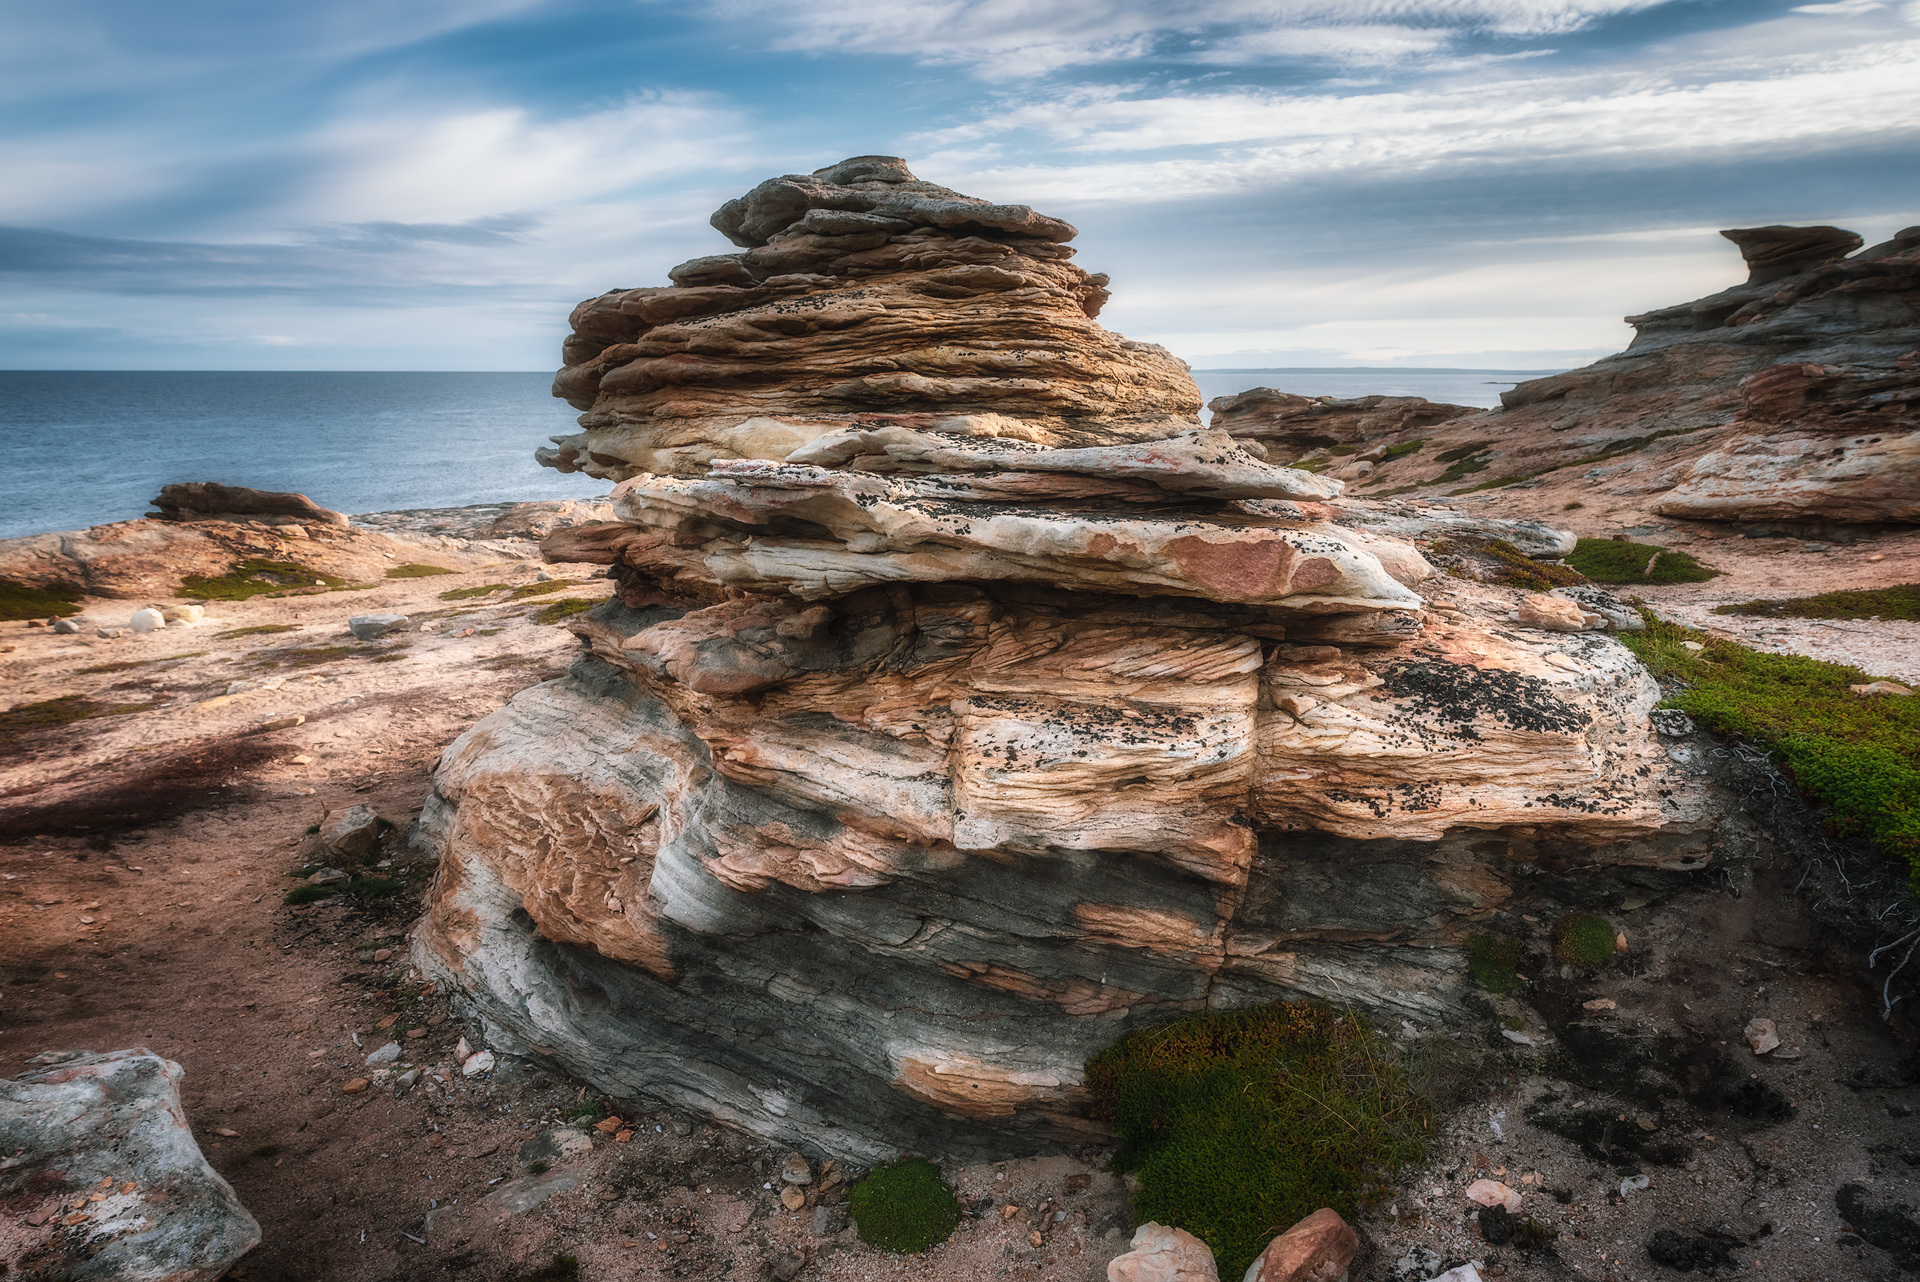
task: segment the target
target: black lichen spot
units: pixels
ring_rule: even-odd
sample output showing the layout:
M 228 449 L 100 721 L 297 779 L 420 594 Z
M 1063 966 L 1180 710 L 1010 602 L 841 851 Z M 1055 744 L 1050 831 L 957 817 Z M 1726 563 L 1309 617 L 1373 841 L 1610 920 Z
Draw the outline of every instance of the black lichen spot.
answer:
M 1381 674 L 1386 691 L 1409 704 L 1409 712 L 1433 718 L 1462 740 L 1479 741 L 1481 737 L 1473 723 L 1481 716 L 1492 717 L 1516 730 L 1542 733 L 1574 734 L 1590 724 L 1590 718 L 1561 701 L 1548 681 L 1501 669 L 1482 669 L 1459 664 L 1414 661 L 1393 664 Z

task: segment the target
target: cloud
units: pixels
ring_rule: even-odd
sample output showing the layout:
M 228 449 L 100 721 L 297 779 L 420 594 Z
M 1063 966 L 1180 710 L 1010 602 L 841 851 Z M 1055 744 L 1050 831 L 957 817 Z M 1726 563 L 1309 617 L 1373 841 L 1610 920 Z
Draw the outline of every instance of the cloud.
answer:
M 1522 39 L 1573 33 L 1606 18 L 1649 9 L 1675 0 L 895 0 L 882 6 L 855 0 L 733 0 L 726 8 L 736 16 L 786 29 L 776 46 L 801 51 L 909 55 L 930 63 L 966 65 L 990 79 L 1012 79 L 1078 66 L 1105 64 L 1157 53 L 1168 58 L 1211 61 L 1338 57 L 1344 51 L 1377 61 L 1430 53 L 1469 33 Z
M 1710 66 L 1699 62 L 1579 75 L 1543 75 L 1389 91 L 1304 93 L 1245 88 L 1175 95 L 1100 88 L 1069 90 L 919 138 L 916 145 L 937 154 L 999 140 L 1027 155 L 1057 150 L 1060 162 L 979 166 L 963 180 L 992 193 L 1020 192 L 1024 200 L 1075 202 L 1203 197 L 1317 179 L 1578 163 L 1643 167 L 1693 155 L 1718 162 L 1747 151 L 1776 157 L 1820 149 L 1879 145 L 1920 136 L 1920 39 Z

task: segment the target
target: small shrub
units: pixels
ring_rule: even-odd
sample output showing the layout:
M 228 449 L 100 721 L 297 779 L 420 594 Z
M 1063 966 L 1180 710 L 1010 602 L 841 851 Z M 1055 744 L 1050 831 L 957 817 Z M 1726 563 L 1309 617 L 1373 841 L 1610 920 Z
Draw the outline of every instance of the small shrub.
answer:
M 164 704 L 148 703 L 119 705 L 103 704 L 79 695 L 65 695 L 48 700 L 18 705 L 0 712 L 0 757 L 19 751 L 19 736 L 36 731 L 59 728 L 83 720 L 148 711 Z
M 378 898 L 393 894 L 403 888 L 401 883 L 390 879 L 375 877 L 366 877 L 350 883 L 349 890 L 358 898 Z
M 904 1254 L 921 1252 L 947 1239 L 959 1222 L 961 1212 L 957 1201 L 932 1164 L 923 1158 L 910 1157 L 879 1167 L 851 1187 L 847 1205 L 862 1240 L 885 1251 Z
M 1359 1016 L 1308 1003 L 1281 1003 L 1233 1012 L 1203 1011 L 1132 1035 L 1088 1061 L 1086 1079 L 1096 1117 L 1111 1124 L 1119 1140 L 1114 1168 L 1138 1172 L 1135 1216 L 1183 1228 L 1209 1243 L 1224 1277 L 1239 1277 L 1270 1238 L 1322 1205 L 1348 1215 L 1391 1190 L 1393 1172 L 1424 1158 L 1431 1113 L 1383 1042 Z
M 1715 614 L 1807 619 L 1845 619 L 1920 620 L 1920 583 L 1876 589 L 1841 590 L 1804 598 L 1780 600 L 1757 600 L 1714 607 Z
M 1553 937 L 1555 955 L 1565 962 L 1588 967 L 1601 966 L 1614 957 L 1617 947 L 1617 930 L 1607 919 L 1592 914 L 1573 914 L 1562 918 L 1555 926 Z
M 7 578 L 0 578 L 0 620 L 15 621 L 71 616 L 80 612 L 79 602 L 84 592 L 77 586 L 63 583 L 37 587 L 26 585 Z
M 333 886 L 303 885 L 294 888 L 288 892 L 283 901 L 287 906 L 298 906 L 334 896 L 337 892 Z
M 1667 550 L 1658 546 L 1611 539 L 1583 538 L 1578 540 L 1574 551 L 1565 558 L 1566 563 L 1591 580 L 1609 584 L 1662 584 L 1702 582 L 1715 577 L 1718 572 L 1703 565 L 1686 553 Z
M 550 1164 L 544 1160 L 535 1160 L 528 1165 L 527 1170 L 534 1175 L 539 1175 L 547 1173 L 550 1169 Z
M 1502 939 L 1476 934 L 1468 939 L 1469 971 L 1476 982 L 1488 991 L 1498 995 L 1506 995 L 1518 989 L 1520 982 L 1517 972 L 1521 946 L 1518 940 Z
M 263 624 L 238 628 L 217 633 L 214 639 L 228 639 L 246 636 L 276 634 L 299 630 L 301 625 L 285 624 Z
M 420 578 L 458 573 L 454 570 L 429 564 L 410 563 L 386 568 L 385 577 L 389 579 L 407 579 Z
M 1563 506 L 1562 511 L 1571 511 L 1583 509 L 1586 505 L 1580 501 L 1570 501 Z
M 1460 534 L 1452 538 L 1435 540 L 1428 547 L 1429 554 L 1439 565 L 1476 581 L 1537 591 L 1586 582 L 1584 575 L 1563 565 L 1532 559 L 1507 540 Z
M 293 563 L 259 558 L 249 558 L 234 563 L 226 575 L 214 577 L 190 575 L 182 579 L 181 595 L 206 600 L 244 600 L 259 595 L 281 593 L 296 589 L 327 589 L 344 587 L 345 580 Z
M 556 624 L 593 607 L 598 602 L 585 598 L 564 598 L 550 603 L 534 615 L 534 622 L 541 624 Z
M 1775 754 L 1789 777 L 1809 796 L 1832 808 L 1831 826 L 1838 834 L 1863 837 L 1907 860 L 1920 879 L 1920 698 L 1857 699 L 1846 687 L 1874 679 L 1860 669 L 1794 655 L 1770 654 L 1661 620 L 1645 611 L 1647 631 L 1622 635 L 1621 639 L 1672 692 L 1664 705 L 1679 708 L 1711 731 L 1750 741 Z M 1704 647 L 1697 652 L 1685 649 L 1688 640 Z
M 306 835 L 317 835 L 321 830 L 321 826 L 317 823 L 308 826 L 305 830 Z

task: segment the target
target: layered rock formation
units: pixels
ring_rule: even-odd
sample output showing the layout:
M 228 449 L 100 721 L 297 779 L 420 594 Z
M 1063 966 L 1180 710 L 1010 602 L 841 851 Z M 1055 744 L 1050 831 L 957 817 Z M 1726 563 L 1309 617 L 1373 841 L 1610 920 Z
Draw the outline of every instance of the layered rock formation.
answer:
M 817 417 L 819 382 L 793 374 L 787 411 L 773 382 L 744 388 L 755 416 L 807 426 L 806 440 L 706 436 L 698 475 L 635 474 L 615 488 L 616 521 L 556 533 L 548 555 L 609 565 L 620 599 L 576 620 L 584 651 L 568 678 L 528 689 L 448 749 L 416 837 L 442 860 L 415 963 L 459 989 L 500 1049 L 549 1058 L 613 1094 L 641 1092 L 809 1149 L 867 1162 L 902 1150 L 966 1157 L 1003 1155 L 1098 1134 L 1082 1113 L 1081 1065 L 1126 1031 L 1183 1010 L 1309 996 L 1365 1007 L 1396 1028 L 1456 1024 L 1477 1006 L 1461 944 L 1492 913 L 1551 908 L 1597 868 L 1694 869 L 1710 858 L 1703 808 L 1650 735 L 1654 683 L 1612 638 L 1509 627 L 1505 599 L 1485 615 L 1426 609 L 1431 567 L 1403 537 L 1418 532 L 1418 509 L 1344 505 L 1337 482 L 1269 463 L 1182 418 L 1137 418 L 957 413 L 938 384 L 899 414 Z M 1124 385 L 1142 356 L 1085 324 L 1037 330 L 1027 367 L 1062 370 L 1063 389 Z M 950 299 L 975 329 L 1017 334 L 1030 299 Z M 718 220 L 757 236 L 781 216 L 764 187 Z M 1153 393 L 1169 407 L 1198 402 L 1161 362 Z M 818 348 L 798 332 L 788 362 L 768 339 L 765 369 L 798 367 Z M 688 423 L 738 422 L 715 389 Z M 1501 527 L 1553 554 L 1561 535 Z M 1060 228 L 1023 210 L 1009 225 Z M 1029 406 L 1065 402 L 1024 389 Z M 929 350 L 908 332 L 897 351 Z
M 1446 421 L 1394 423 L 1381 414 L 1394 400 L 1362 413 L 1262 389 L 1214 402 L 1215 425 L 1286 462 L 1332 444 L 1347 460 L 1331 459 L 1328 474 L 1353 480 L 1362 494 L 1424 490 L 1454 495 L 1478 489 L 1544 485 L 1539 511 L 1555 511 L 1576 491 L 1583 506 L 1600 507 L 1610 495 L 1673 517 L 1724 521 L 1799 522 L 1817 526 L 1916 521 L 1920 512 L 1920 226 L 1863 251 L 1857 234 L 1832 227 L 1764 227 L 1723 232 L 1747 260 L 1747 281 L 1702 299 L 1626 318 L 1637 334 L 1626 350 L 1582 368 L 1520 384 L 1502 395 L 1503 409 L 1485 413 L 1460 408 Z
M 1158 346 L 1125 341 L 1095 324 L 1109 281 L 1072 265 L 1074 227 L 1021 206 L 992 204 L 918 179 L 895 157 L 859 157 L 804 175 L 773 178 L 716 212 L 712 224 L 744 251 L 694 259 L 669 271 L 670 286 L 617 290 L 578 305 L 554 391 L 581 410 L 581 431 L 538 453 L 546 465 L 617 480 L 643 473 L 696 475 L 714 458 L 781 458 L 810 439 L 857 422 L 898 419 L 919 426 L 956 416 L 1018 418 L 1007 430 L 1045 444 L 1069 447 L 1163 436 L 1169 418 L 1194 425 L 1201 402 L 1184 365 Z
M 1261 387 L 1208 402 L 1213 427 L 1227 432 L 1251 452 L 1277 462 L 1293 461 L 1327 448 L 1374 442 L 1480 412 L 1470 407 L 1433 402 L 1419 396 L 1308 397 Z

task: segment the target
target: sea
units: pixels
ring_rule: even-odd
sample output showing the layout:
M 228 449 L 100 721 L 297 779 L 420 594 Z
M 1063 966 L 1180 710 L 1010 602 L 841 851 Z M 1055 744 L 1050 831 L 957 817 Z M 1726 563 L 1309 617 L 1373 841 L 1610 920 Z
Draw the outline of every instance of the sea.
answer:
M 575 431 L 575 411 L 549 395 L 550 372 L 368 372 L 0 371 L 0 537 L 73 529 L 141 516 L 164 483 L 197 480 L 304 493 L 323 505 L 350 513 L 526 500 L 594 497 L 606 491 L 605 482 L 539 467 L 532 452 L 550 436 Z M 1309 396 L 1416 395 L 1457 404 L 1491 407 L 1503 389 L 1552 370 L 1280 368 L 1194 371 L 1207 399 L 1262 385 Z

